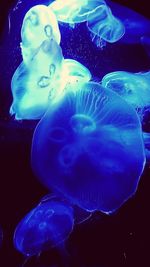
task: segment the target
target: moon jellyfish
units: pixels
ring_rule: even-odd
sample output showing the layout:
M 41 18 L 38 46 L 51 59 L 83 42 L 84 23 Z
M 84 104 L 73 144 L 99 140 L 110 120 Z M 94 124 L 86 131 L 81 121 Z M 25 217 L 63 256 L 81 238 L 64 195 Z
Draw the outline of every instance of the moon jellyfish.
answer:
M 112 212 L 117 209 L 129 198 L 135 193 L 145 164 L 145 157 L 141 126 L 138 116 L 134 109 L 118 95 L 112 91 L 104 88 L 97 83 L 91 82 L 86 83 L 76 82 L 76 85 L 69 87 L 61 100 L 48 110 L 36 128 L 33 138 L 31 159 L 32 167 L 36 175 L 45 186 L 62 195 L 72 203 L 88 211 L 92 211 L 97 210 L 108 213 Z
M 30 64 L 29 63 L 37 52 L 38 53 L 39 48 L 42 44 L 44 40 L 49 40 L 53 38 L 59 45 L 60 41 L 60 33 L 57 20 L 55 15 L 51 10 L 51 9 L 46 6 L 42 5 L 39 5 L 32 7 L 26 14 L 23 21 L 21 32 L 21 37 L 22 41 L 21 46 L 23 59 L 24 63 Z
M 47 250 L 58 245 L 60 243 L 64 242 L 68 238 L 72 231 L 74 223 L 73 213 L 73 209 L 64 201 L 59 201 L 55 199 L 51 199 L 41 203 L 27 214 L 18 225 L 15 231 L 14 236 L 14 244 L 15 248 L 23 254 L 27 256 L 31 256 L 36 255 L 45 250 Z
M 121 21 L 125 28 L 125 33 L 121 40 L 122 42 L 132 44 L 141 43 L 141 37 L 145 37 L 149 36 L 150 38 L 150 20 L 135 11 L 128 8 L 119 4 L 108 0 L 107 2 L 111 9 L 114 16 L 118 18 Z
M 11 85 L 13 97 L 13 102 L 10 111 L 11 115 L 15 114 L 15 119 L 38 119 L 42 117 L 46 110 L 49 104 L 49 96 L 50 92 L 55 90 L 55 87 L 60 79 L 61 67 L 63 59 L 62 51 L 60 47 L 54 39 L 49 39 L 43 41 L 43 42 L 39 48 L 33 56 L 33 57 L 29 64 L 27 65 L 22 62 L 15 72 L 12 79 Z
M 118 40 L 122 38 L 122 37 L 125 33 L 125 29 L 123 24 L 122 23 L 118 18 L 114 17 L 112 13 L 110 8 L 106 5 L 104 4 L 99 6 L 88 15 L 87 20 L 87 26 L 90 31 L 94 37 L 96 36 L 105 41 L 111 43 L 117 42 Z
M 105 1 L 103 0 L 94 0 L 96 1 L 90 0 L 81 0 L 83 1 L 77 0 L 64 0 L 66 1 L 60 0 L 54 0 L 49 6 L 53 11 L 56 15 L 57 18 L 60 22 L 72 24 L 84 22 L 87 20 L 87 16 L 91 11 L 99 6 L 99 5 L 104 4 L 105 4 Z
M 144 108 L 150 106 L 150 71 L 147 72 L 133 73 L 128 72 L 124 71 L 115 71 L 117 72 L 112 72 L 105 75 L 102 80 L 102 85 L 106 88 L 110 89 L 117 93 L 136 109 L 139 113 L 140 116 L 143 116 L 143 112 Z

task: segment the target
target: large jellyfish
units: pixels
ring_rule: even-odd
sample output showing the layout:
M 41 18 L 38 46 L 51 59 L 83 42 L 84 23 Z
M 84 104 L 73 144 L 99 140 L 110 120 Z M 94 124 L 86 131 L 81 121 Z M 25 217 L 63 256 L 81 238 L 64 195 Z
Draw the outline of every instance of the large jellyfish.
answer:
M 97 210 L 108 213 L 112 212 L 117 209 L 130 197 L 135 193 L 145 164 L 145 155 L 140 121 L 134 109 L 118 95 L 110 90 L 106 90 L 97 83 L 91 82 L 87 83 L 77 82 L 67 87 L 67 91 L 61 101 L 57 102 L 49 109 L 36 128 L 33 139 L 31 160 L 33 169 L 35 173 L 42 183 L 59 194 L 64 196 L 72 203 L 88 211 L 92 211 Z
M 26 14 L 23 21 L 21 32 L 21 37 L 22 41 L 21 46 L 23 59 L 24 63 L 30 64 L 28 63 L 33 60 L 34 55 L 38 53 L 39 48 L 42 44 L 44 40 L 49 40 L 53 38 L 59 45 L 60 43 L 60 33 L 57 21 L 55 14 L 51 11 L 51 9 L 46 6 L 42 5 L 39 5 L 32 7 Z
M 73 229 L 74 223 L 74 219 L 73 210 L 71 206 L 66 202 L 62 200 L 54 199 L 53 198 L 42 202 L 25 216 L 21 221 L 16 228 L 14 236 L 14 244 L 17 250 L 26 256 L 30 256 L 37 255 L 43 251 L 54 247 L 63 242 L 68 238 L 71 233 Z
M 150 20 L 142 15 L 133 10 L 132 10 L 127 7 L 121 5 L 112 1 L 108 0 L 107 2 L 112 11 L 113 15 L 119 19 L 121 21 L 125 28 L 125 33 L 123 37 L 121 39 L 122 42 L 132 44 L 140 43 L 142 42 L 143 44 L 143 37 L 146 38 L 149 36 L 150 38 Z M 145 43 L 145 38 L 144 40 L 144 45 Z
M 141 117 L 141 121 L 143 116 L 143 111 L 145 107 L 150 107 L 150 71 L 146 72 L 132 73 L 124 71 L 115 71 L 117 72 L 112 72 L 105 75 L 102 80 L 102 85 L 106 88 L 110 89 L 117 93 L 136 109 Z
M 112 43 L 116 42 L 121 39 L 124 34 L 125 34 L 125 30 L 124 26 L 120 20 L 118 18 L 114 17 L 112 13 L 110 8 L 106 5 L 105 6 L 104 4 L 99 6 L 88 15 L 87 20 L 87 24 L 88 28 L 94 36 L 100 37 L 103 40 L 107 42 Z
M 42 117 L 46 110 L 48 106 L 49 102 L 49 95 L 52 90 L 53 92 L 56 86 L 57 88 L 57 83 L 59 82 L 63 58 L 62 51 L 60 47 L 55 40 L 52 39 L 48 40 L 44 40 L 40 46 L 38 50 L 34 55 L 29 65 L 27 65 L 22 62 L 15 72 L 13 76 L 11 85 L 13 97 L 13 102 L 11 106 L 10 111 L 11 115 L 15 114 L 15 119 L 38 119 Z
M 87 21 L 87 17 L 89 13 L 100 5 L 105 4 L 105 1 L 103 0 L 94 0 L 96 1 L 90 0 L 81 0 L 83 1 L 77 0 L 64 0 L 66 1 L 60 0 L 54 0 L 49 6 L 53 11 L 55 14 L 58 20 L 58 21 L 72 24 L 79 23 Z

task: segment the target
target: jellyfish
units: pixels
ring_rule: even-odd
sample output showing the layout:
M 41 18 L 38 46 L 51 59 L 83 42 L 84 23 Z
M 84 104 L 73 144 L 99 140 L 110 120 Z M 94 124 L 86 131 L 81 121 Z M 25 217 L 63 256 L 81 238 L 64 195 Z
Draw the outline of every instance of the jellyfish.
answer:
M 55 91 L 55 86 L 56 88 L 58 84 L 60 79 L 61 68 L 63 59 L 62 50 L 61 48 L 54 39 L 48 39 L 43 41 L 43 42 L 31 60 L 30 64 L 26 65 L 23 61 L 19 66 L 15 72 L 12 79 L 11 86 L 13 97 L 13 102 L 10 109 L 10 114 L 15 116 L 16 119 L 40 119 L 45 112 L 49 104 L 49 94 Z
M 22 41 L 21 45 L 23 60 L 25 64 L 29 64 L 35 54 L 37 54 L 40 46 L 42 45 L 43 41 L 53 39 L 59 44 L 60 44 L 60 33 L 57 20 L 55 15 L 52 11 L 51 9 L 44 5 L 39 5 L 32 7 L 26 14 L 22 23 L 21 36 Z
M 54 104 L 53 108 L 49 108 L 39 123 L 34 133 L 32 145 L 31 160 L 32 167 L 35 174 L 43 185 L 55 192 L 63 195 L 70 203 L 90 212 L 97 210 L 107 213 L 111 213 L 118 209 L 121 205 L 135 193 L 145 165 L 145 154 L 141 126 L 137 113 L 132 107 L 118 95 L 109 89 L 104 89 L 100 84 L 92 82 L 80 82 L 75 85 L 70 84 L 60 101 Z
M 124 71 L 115 71 L 117 72 L 112 72 L 105 75 L 102 80 L 102 84 L 105 88 L 110 89 L 117 93 L 136 109 L 142 121 L 143 117 L 144 109 L 149 107 L 150 105 L 150 71 L 145 72 L 133 73 L 128 72 Z
M 103 0 L 94 0 L 96 1 L 90 0 L 81 0 L 83 1 L 77 0 L 65 0 L 67 1 L 59 0 L 55 0 L 48 6 L 52 9 L 56 16 L 58 20 L 59 21 L 65 23 L 73 24 L 78 23 L 85 22 L 89 13 L 100 5 L 105 4 L 105 1 Z
M 72 207 L 66 202 L 62 200 L 54 199 L 53 198 L 41 202 L 25 216 L 17 226 L 14 235 L 14 245 L 16 249 L 26 256 L 30 256 L 37 255 L 43 251 L 48 250 L 64 242 L 68 238 L 71 233 L 73 229 L 74 222 L 73 211 Z
M 121 21 L 122 20 L 120 20 L 112 14 L 111 9 L 106 5 L 104 4 L 99 6 L 94 10 L 87 16 L 87 26 L 89 30 L 92 34 L 92 36 L 96 36 L 105 41 L 106 42 L 112 43 L 116 42 L 122 38 L 122 37 L 125 33 L 125 28 Z
M 120 41 L 124 43 L 131 44 L 139 44 L 142 42 L 141 38 L 144 37 L 150 37 L 150 20 L 142 15 L 131 9 L 122 5 L 109 0 L 107 2 L 107 3 L 111 9 L 114 16 L 118 18 L 121 21 L 125 28 L 125 33 L 123 37 L 122 37 Z

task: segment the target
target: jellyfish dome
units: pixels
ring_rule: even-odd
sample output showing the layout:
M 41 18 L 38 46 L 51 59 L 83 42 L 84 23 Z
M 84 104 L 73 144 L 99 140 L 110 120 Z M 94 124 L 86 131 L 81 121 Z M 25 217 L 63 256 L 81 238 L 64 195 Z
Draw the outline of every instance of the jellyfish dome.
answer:
M 14 236 L 14 244 L 17 250 L 26 256 L 30 256 L 37 255 L 41 252 L 52 248 L 65 241 L 68 237 L 72 231 L 74 223 L 73 213 L 73 209 L 64 201 L 60 201 L 56 199 L 48 199 L 47 201 L 43 201 L 36 207 L 26 215 L 18 225 L 15 231 Z
M 117 72 L 112 72 L 105 75 L 102 80 L 102 85 L 106 88 L 110 89 L 117 93 L 136 109 L 142 111 L 142 109 L 148 106 L 150 106 L 150 71 L 147 72 L 133 73 L 128 72 L 124 71 L 115 71 Z
M 106 5 L 100 5 L 88 15 L 87 20 L 87 26 L 89 30 L 94 36 L 98 36 L 99 37 L 103 40 L 107 42 L 112 43 L 116 42 L 122 38 L 122 37 L 125 33 L 125 28 L 121 21 L 118 18 L 114 17 L 112 13 L 110 8 Z
M 22 42 L 21 45 L 23 59 L 25 63 L 31 60 L 32 60 L 34 54 L 36 54 L 43 41 L 49 39 L 53 39 L 59 44 L 60 44 L 60 40 L 61 38 L 57 20 L 55 15 L 52 11 L 51 9 L 44 5 L 37 5 L 33 7 L 26 13 L 22 24 L 21 35 Z
M 71 24 L 85 22 L 87 19 L 87 15 L 98 6 L 104 4 L 106 4 L 104 0 L 94 0 L 96 1 L 90 0 L 81 0 L 83 1 L 77 0 L 64 0 L 66 1 L 60 0 L 55 0 L 48 6 L 52 9 L 56 16 L 58 20 L 59 21 L 65 23 L 69 23 Z
M 112 91 L 104 88 L 97 83 L 91 82 L 86 83 L 78 82 L 67 86 L 66 92 L 59 103 L 56 101 L 53 107 L 48 110 L 36 128 L 33 138 L 31 161 L 33 170 L 42 183 L 47 187 L 63 195 L 72 203 L 86 210 L 91 211 L 97 210 L 108 213 L 112 212 L 117 209 L 129 198 L 135 193 L 145 164 L 145 155 L 140 121 L 134 109 L 118 95 Z

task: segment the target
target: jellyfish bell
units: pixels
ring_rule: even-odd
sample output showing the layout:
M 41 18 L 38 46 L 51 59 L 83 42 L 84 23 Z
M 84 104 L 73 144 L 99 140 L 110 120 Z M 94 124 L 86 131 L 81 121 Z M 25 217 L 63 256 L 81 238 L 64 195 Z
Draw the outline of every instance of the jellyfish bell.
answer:
M 124 34 L 125 34 L 125 28 L 121 21 L 118 18 L 114 17 L 112 13 L 110 8 L 106 5 L 104 4 L 99 6 L 88 15 L 87 20 L 87 26 L 90 32 L 95 36 L 97 36 L 103 40 L 110 43 L 113 43 L 121 39 Z
M 102 4 L 106 4 L 104 0 L 95 0 L 97 1 L 89 0 L 81 0 L 83 1 L 77 0 L 65 0 L 67 1 L 59 0 L 54 0 L 49 6 L 53 11 L 55 14 L 58 20 L 59 21 L 65 23 L 73 24 L 78 23 L 85 22 L 89 13 L 98 6 Z
M 16 228 L 14 235 L 14 245 L 16 249 L 26 256 L 30 256 L 37 255 L 43 251 L 48 250 L 64 242 L 68 238 L 71 233 L 73 229 L 74 222 L 73 211 L 72 207 L 66 202 L 57 200 L 52 198 L 45 201 L 40 202 L 40 204 L 28 213 L 21 221 Z
M 11 86 L 13 97 L 13 102 L 10 109 L 10 114 L 15 116 L 16 119 L 40 119 L 43 115 L 47 109 L 50 103 L 49 94 L 53 91 L 54 93 L 57 84 L 60 79 L 60 75 L 62 66 L 63 58 L 61 47 L 57 43 L 55 40 L 51 39 L 50 40 L 46 40 L 42 43 L 37 52 L 33 57 L 30 63 L 27 65 L 22 62 L 15 72 L 12 78 Z
M 146 72 L 132 73 L 124 71 L 115 71 L 117 72 L 112 72 L 105 75 L 102 80 L 102 85 L 106 88 L 110 89 L 117 93 L 125 100 L 130 104 L 138 111 L 140 116 L 141 116 L 141 121 L 143 117 L 144 108 L 148 106 L 150 106 L 150 71 Z
M 59 45 L 60 43 L 60 33 L 56 17 L 52 10 L 47 7 L 48 6 L 42 5 L 37 5 L 33 7 L 26 13 L 26 14 L 23 21 L 21 32 L 21 36 L 22 42 L 21 44 L 22 54 L 24 62 L 29 61 L 33 56 L 36 50 L 40 47 L 44 40 L 48 40 L 53 38 Z
M 50 189 L 61 194 L 73 204 L 90 212 L 96 210 L 108 213 L 117 209 L 129 198 L 135 193 L 145 165 L 145 154 L 140 121 L 134 109 L 125 101 L 119 96 L 111 90 L 105 89 L 97 83 L 91 82 L 86 83 L 80 82 L 72 88 L 71 84 L 61 101 L 48 110 L 36 128 L 33 138 L 31 159 L 33 171 L 43 184 Z

